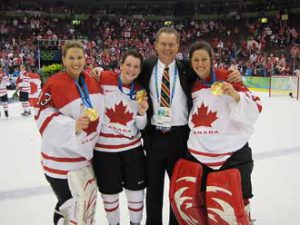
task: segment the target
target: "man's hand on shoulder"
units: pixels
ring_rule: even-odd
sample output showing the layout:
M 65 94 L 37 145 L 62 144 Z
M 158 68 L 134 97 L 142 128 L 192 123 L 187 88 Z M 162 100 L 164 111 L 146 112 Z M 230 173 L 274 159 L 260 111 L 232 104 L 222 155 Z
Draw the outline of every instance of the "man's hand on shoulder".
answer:
M 230 83 L 235 82 L 242 82 L 242 77 L 239 71 L 235 69 L 236 70 L 232 70 L 228 76 L 227 81 L 228 82 L 232 82 Z

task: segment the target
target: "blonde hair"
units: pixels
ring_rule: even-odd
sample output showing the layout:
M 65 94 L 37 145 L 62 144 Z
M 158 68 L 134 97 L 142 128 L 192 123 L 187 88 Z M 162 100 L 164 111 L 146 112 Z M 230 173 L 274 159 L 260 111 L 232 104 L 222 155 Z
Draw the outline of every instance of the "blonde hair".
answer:
M 71 48 L 77 48 L 82 49 L 83 53 L 84 51 L 84 47 L 81 41 L 75 40 L 69 40 L 71 41 L 66 41 L 63 46 L 62 49 L 62 56 L 65 57 L 67 53 L 67 51 Z

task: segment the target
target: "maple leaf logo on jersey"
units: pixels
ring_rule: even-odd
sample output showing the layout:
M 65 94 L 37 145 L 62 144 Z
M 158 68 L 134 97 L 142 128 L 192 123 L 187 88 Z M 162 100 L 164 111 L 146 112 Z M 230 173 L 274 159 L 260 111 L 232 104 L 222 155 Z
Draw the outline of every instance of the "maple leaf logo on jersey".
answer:
M 212 123 L 218 118 L 217 116 L 217 112 L 214 112 L 208 111 L 208 106 L 206 106 L 202 103 L 200 107 L 198 108 L 197 112 L 193 114 L 192 119 L 192 121 L 194 125 L 194 127 L 206 126 L 207 127 L 212 127 Z
M 128 122 L 132 120 L 133 118 L 133 113 L 130 113 L 127 109 L 126 105 L 123 104 L 123 101 L 120 101 L 120 103 L 115 105 L 115 109 L 111 108 L 106 110 L 106 114 L 109 118 L 111 123 L 118 123 L 123 125 L 126 126 Z
M 90 122 L 88 128 L 84 129 L 83 129 L 86 133 L 87 136 L 94 132 L 96 132 L 99 121 L 99 117 L 97 120 L 93 121 Z

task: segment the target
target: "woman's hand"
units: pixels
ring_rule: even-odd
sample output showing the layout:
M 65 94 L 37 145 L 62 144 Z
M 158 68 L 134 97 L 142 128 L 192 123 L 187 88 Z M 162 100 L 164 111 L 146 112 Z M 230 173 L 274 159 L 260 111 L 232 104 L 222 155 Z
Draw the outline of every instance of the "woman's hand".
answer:
M 81 131 L 88 128 L 90 121 L 90 119 L 85 115 L 83 115 L 79 117 L 80 118 L 76 120 L 75 130 L 76 134 L 80 134 Z
M 138 102 L 138 114 L 142 116 L 145 114 L 149 107 L 148 100 L 147 102 L 148 98 L 149 97 L 145 97 L 141 100 L 143 101 Z
M 232 84 L 225 82 L 224 81 L 222 86 L 223 94 L 225 94 L 232 97 L 233 98 L 234 98 L 238 103 L 240 99 L 240 95 L 239 92 L 237 92 L 234 88 Z

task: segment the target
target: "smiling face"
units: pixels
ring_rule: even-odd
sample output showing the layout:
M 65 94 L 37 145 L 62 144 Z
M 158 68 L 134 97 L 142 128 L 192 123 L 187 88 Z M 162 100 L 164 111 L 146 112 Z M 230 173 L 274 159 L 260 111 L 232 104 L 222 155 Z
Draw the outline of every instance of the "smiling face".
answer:
M 191 65 L 193 69 L 196 73 L 201 79 L 205 79 L 209 77 L 210 76 L 211 60 L 210 56 L 207 51 L 203 49 L 199 49 L 199 50 L 194 51 L 191 58 Z
M 68 49 L 67 50 L 65 54 L 62 58 L 63 64 L 65 67 L 66 71 L 70 77 L 71 77 L 74 79 L 78 79 L 81 72 L 83 71 L 85 63 L 85 58 L 83 50 L 81 48 L 73 47 Z
M 163 32 L 159 34 L 155 43 L 155 49 L 158 55 L 159 59 L 163 64 L 168 65 L 176 58 L 176 54 L 178 53 L 179 45 L 179 40 L 175 33 L 167 33 Z
M 129 84 L 133 82 L 138 76 L 141 71 L 141 59 L 136 57 L 132 55 L 128 55 L 121 64 L 120 69 L 121 67 L 121 79 L 123 84 Z
M 191 45 L 189 52 L 189 58 L 190 64 L 195 73 L 197 74 L 200 79 L 205 79 L 209 77 L 211 72 L 211 68 L 213 65 L 213 51 L 211 46 L 208 42 L 204 41 L 197 41 Z

